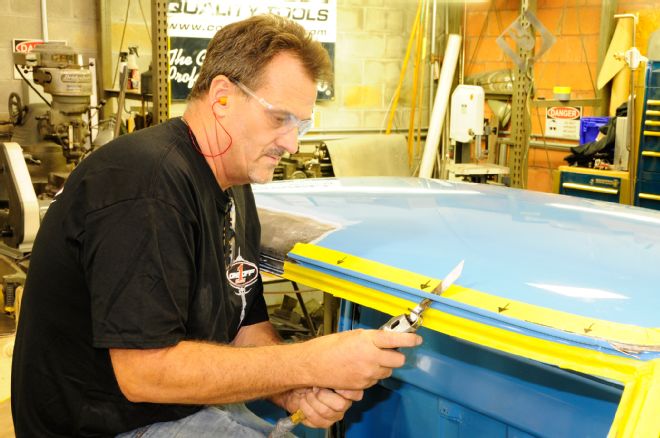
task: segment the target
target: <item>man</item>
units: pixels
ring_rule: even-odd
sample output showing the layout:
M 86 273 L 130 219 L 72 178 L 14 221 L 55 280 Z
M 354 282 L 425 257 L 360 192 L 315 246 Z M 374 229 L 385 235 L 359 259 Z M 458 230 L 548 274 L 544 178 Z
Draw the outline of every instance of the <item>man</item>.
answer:
M 308 127 L 316 95 L 316 81 L 329 76 L 328 54 L 296 24 L 275 16 L 259 16 L 224 27 L 212 40 L 183 117 L 116 140 L 93 153 L 78 166 L 48 210 L 36 241 L 23 299 L 12 370 L 12 409 L 17 436 L 256 436 L 268 432 L 232 404 L 265 397 L 291 412 L 302 409 L 308 426 L 325 427 L 342 418 L 352 401 L 361 399 L 362 390 L 389 376 L 393 368 L 404 365 L 404 356 L 394 348 L 417 346 L 422 340 L 416 335 L 361 330 L 323 336 L 303 343 L 283 345 L 269 323 L 257 269 L 260 230 L 250 184 L 270 181 L 281 154 L 297 150 L 297 136 Z

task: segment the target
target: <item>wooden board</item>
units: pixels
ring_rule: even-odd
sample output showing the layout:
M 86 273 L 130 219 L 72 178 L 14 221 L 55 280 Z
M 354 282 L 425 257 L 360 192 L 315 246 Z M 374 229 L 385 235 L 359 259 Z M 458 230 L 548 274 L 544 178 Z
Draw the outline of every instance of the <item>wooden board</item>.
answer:
M 621 71 L 626 65 L 625 61 L 621 59 L 617 59 L 616 55 L 626 51 L 632 47 L 632 20 L 628 19 L 620 19 L 618 22 L 597 79 L 597 88 L 601 89 Z

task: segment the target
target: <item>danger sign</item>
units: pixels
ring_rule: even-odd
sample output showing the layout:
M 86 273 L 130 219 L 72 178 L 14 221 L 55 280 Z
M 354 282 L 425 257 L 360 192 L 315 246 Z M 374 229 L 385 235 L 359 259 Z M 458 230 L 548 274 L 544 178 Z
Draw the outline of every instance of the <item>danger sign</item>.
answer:
M 560 106 L 550 107 L 546 108 L 545 129 L 545 137 L 573 140 L 579 140 L 580 136 L 580 122 L 582 115 L 582 107 Z
M 29 53 L 35 47 L 44 43 L 44 40 L 21 40 L 13 39 L 14 47 L 14 51 L 21 53 Z
M 563 106 L 561 107 L 552 107 L 548 108 L 547 115 L 552 118 L 557 119 L 571 119 L 569 120 L 579 119 L 581 116 L 581 108 L 575 107 L 567 107 Z

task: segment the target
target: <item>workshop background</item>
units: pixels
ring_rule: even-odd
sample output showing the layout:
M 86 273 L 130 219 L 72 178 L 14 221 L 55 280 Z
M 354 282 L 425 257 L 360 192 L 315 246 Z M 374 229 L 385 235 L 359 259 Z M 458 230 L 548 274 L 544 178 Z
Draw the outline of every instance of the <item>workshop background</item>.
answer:
M 364 135 L 398 134 L 391 150 L 401 162 L 405 172 L 416 175 L 419 170 L 434 100 L 449 34 L 458 34 L 463 38 L 453 84 L 480 84 L 484 74 L 504 70 L 506 92 L 497 98 L 485 96 L 511 105 L 514 85 L 511 77 L 516 65 L 496 41 L 521 14 L 521 0 L 460 1 L 370 0 L 336 0 L 336 38 L 333 57 L 335 73 L 332 98 L 317 101 L 312 132 L 302 139 L 301 157 L 285 162 L 277 178 L 290 178 L 350 174 L 354 168 L 339 171 L 340 157 L 331 164 L 325 147 L 331 148 L 333 142 L 350 141 Z M 615 14 L 636 14 L 635 45 L 645 57 L 651 34 L 660 28 L 659 0 L 528 0 L 531 10 L 556 41 L 534 62 L 525 123 L 530 123 L 529 150 L 523 154 L 525 173 L 522 184 L 511 184 L 505 146 L 513 140 L 513 126 L 495 115 L 492 105 L 483 105 L 487 132 L 473 140 L 472 153 L 462 162 L 497 166 L 503 172 L 492 174 L 461 174 L 441 161 L 455 161 L 459 148 L 449 137 L 449 114 L 447 110 L 441 142 L 446 155 L 440 157 L 434 176 L 485 181 L 495 184 L 511 185 L 542 192 L 561 192 L 562 173 L 583 172 L 593 176 L 593 170 L 568 171 L 566 158 L 579 141 L 545 137 L 548 102 L 582 108 L 582 118 L 612 116 L 610 108 L 625 103 L 610 96 L 611 85 L 598 89 L 597 80 L 618 21 Z M 149 92 L 121 93 L 121 53 L 137 46 L 136 64 L 145 87 L 155 60 L 152 2 L 145 0 L 0 0 L 0 134 L 6 142 L 12 135 L 10 94 L 19 94 L 23 104 L 38 103 L 38 98 L 14 72 L 14 39 L 64 41 L 87 61 L 94 59 L 98 99 L 107 101 L 99 111 L 101 121 L 111 121 L 119 115 L 122 133 L 149 125 L 155 109 L 155 83 Z M 8 400 L 12 337 L 9 329 L 0 347 L 0 437 L 13 435 Z M 645 63 L 634 72 L 638 105 L 643 105 Z M 310 295 L 314 301 L 303 317 L 323 319 L 320 295 Z M 168 107 L 170 117 L 181 115 L 186 102 L 173 100 Z M 614 169 L 618 178 L 628 181 L 634 169 Z M 278 309 L 281 317 L 299 304 L 291 300 Z M 633 204 L 635 195 L 617 196 L 614 201 Z M 279 295 L 281 285 L 273 280 L 272 296 Z M 368 161 L 370 149 L 353 161 Z M 543 44 L 542 35 L 536 35 L 537 48 Z M 568 97 L 557 98 L 563 90 L 570 89 Z M 99 133 L 110 126 L 98 124 Z M 117 104 L 120 93 L 126 102 Z M 512 118 L 510 106 L 505 120 Z
M 371 0 L 337 0 L 337 38 L 335 60 L 335 100 L 318 104 L 316 126 L 324 131 L 341 130 L 360 130 L 380 132 L 384 129 L 389 107 L 396 89 L 417 5 L 415 1 Z M 534 65 L 534 81 L 537 97 L 551 98 L 553 85 L 571 86 L 573 99 L 595 99 L 598 93 L 595 89 L 599 52 L 608 49 L 601 40 L 601 8 L 605 5 L 613 13 L 639 13 L 638 35 L 648 35 L 660 16 L 657 0 L 538 0 L 537 17 L 558 40 Z M 116 88 L 117 80 L 116 66 L 122 41 L 121 51 L 126 51 L 129 45 L 140 48 L 138 63 L 141 71 L 146 72 L 151 62 L 151 10 L 148 0 L 128 0 L 95 2 L 82 0 L 48 0 L 46 13 L 49 39 L 65 41 L 86 59 L 91 58 L 111 64 L 103 67 L 104 88 Z M 463 76 L 467 76 L 482 72 L 512 67 L 513 63 L 496 44 L 496 39 L 520 13 L 520 2 L 515 0 L 495 0 L 488 2 L 467 2 L 464 7 L 461 2 L 438 3 L 438 52 L 442 52 L 442 38 L 445 16 L 449 20 L 447 32 L 465 33 Z M 5 59 L 0 75 L 0 102 L 7 102 L 10 92 L 21 92 L 24 87 L 14 76 L 12 57 L 12 38 L 43 38 L 41 4 L 36 0 L 0 0 L 0 7 L 4 12 L 0 19 L 0 59 Z M 566 151 L 531 145 L 528 157 L 528 189 L 552 192 L 552 170 L 563 164 Z M 395 127 L 406 129 L 411 114 L 412 66 L 409 66 L 394 121 Z M 544 128 L 543 108 L 536 107 L 531 118 L 533 136 L 541 136 Z M 428 88 L 426 84 L 421 92 L 426 104 L 421 106 L 422 126 L 427 127 L 429 114 Z M 171 116 L 179 115 L 182 111 L 180 104 L 173 104 Z M 0 104 L 0 120 L 7 120 L 7 108 Z M 594 108 L 584 106 L 584 115 L 594 115 Z M 645 44 L 639 44 L 640 51 L 645 52 Z

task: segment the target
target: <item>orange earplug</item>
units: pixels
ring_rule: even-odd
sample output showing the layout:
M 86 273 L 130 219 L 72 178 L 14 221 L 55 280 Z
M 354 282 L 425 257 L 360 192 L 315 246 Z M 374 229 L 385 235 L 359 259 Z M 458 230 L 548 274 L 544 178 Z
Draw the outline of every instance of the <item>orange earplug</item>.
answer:
M 227 98 L 226 96 L 222 96 L 218 98 L 217 102 L 221 105 L 223 105 L 223 106 L 227 104 Z

